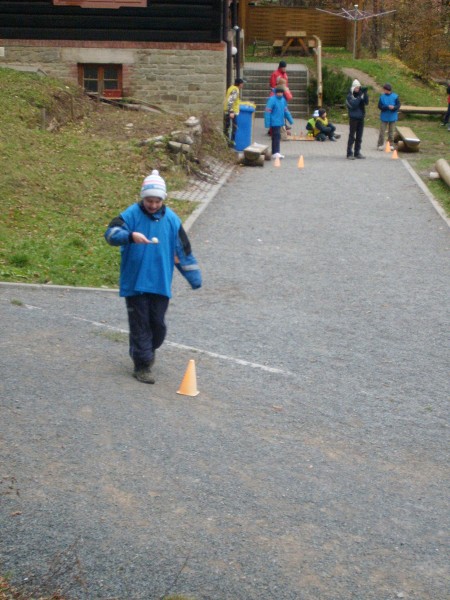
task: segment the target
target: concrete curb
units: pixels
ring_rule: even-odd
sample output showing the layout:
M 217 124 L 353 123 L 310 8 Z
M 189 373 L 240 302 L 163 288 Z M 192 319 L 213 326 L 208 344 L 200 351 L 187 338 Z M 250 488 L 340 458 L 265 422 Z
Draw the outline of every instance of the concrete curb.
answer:
M 47 290 L 60 291 L 69 290 L 79 292 L 84 292 L 88 291 L 95 292 L 112 292 L 116 294 L 119 292 L 118 288 L 104 288 L 86 287 L 68 286 L 64 285 L 44 284 L 30 283 L 10 282 L 0 281 L 0 287 L 23 288 L 32 288 L 40 290 Z
M 188 232 L 194 223 L 208 205 L 213 199 L 222 186 L 228 179 L 234 170 L 236 165 L 234 165 L 227 169 L 226 169 L 216 184 L 212 184 L 210 189 L 207 193 L 205 197 L 199 200 L 199 205 L 193 212 L 186 220 L 183 224 L 185 231 Z
M 450 219 L 442 207 L 422 180 L 417 174 L 411 166 L 406 159 L 402 159 L 401 161 L 406 169 L 414 180 L 418 186 L 424 193 L 436 211 L 442 218 L 446 223 L 449 228 L 450 226 Z

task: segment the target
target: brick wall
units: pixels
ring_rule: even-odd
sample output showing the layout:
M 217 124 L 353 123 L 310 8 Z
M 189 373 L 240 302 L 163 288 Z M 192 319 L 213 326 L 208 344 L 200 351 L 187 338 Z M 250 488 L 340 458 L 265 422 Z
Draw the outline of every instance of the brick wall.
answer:
M 0 40 L 0 66 L 15 65 L 39 68 L 48 75 L 77 83 L 77 63 L 118 64 L 123 65 L 123 81 L 124 95 L 162 106 L 170 110 L 190 109 L 197 114 L 208 111 L 218 115 L 222 113 L 222 106 L 226 83 L 226 45 L 222 43 L 218 44 L 161 43 L 91 42 L 80 42 L 37 40 Z

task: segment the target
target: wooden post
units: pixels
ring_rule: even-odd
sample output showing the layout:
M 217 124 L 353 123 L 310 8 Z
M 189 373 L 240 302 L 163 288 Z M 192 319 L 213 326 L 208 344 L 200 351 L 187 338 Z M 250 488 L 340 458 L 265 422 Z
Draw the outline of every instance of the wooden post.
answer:
M 320 38 L 315 35 L 312 36 L 316 41 L 316 47 L 313 49 L 316 60 L 317 80 L 317 106 L 322 108 L 323 104 L 323 93 L 322 70 L 322 49 L 321 42 Z

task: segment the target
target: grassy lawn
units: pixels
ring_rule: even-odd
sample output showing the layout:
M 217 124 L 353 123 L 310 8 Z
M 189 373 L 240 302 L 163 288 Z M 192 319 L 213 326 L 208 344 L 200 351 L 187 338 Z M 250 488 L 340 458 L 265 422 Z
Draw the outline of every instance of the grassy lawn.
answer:
M 356 69 L 372 77 L 380 87 L 388 81 L 399 96 L 402 103 L 419 106 L 439 106 L 446 107 L 447 99 L 445 87 L 431 82 L 426 82 L 419 78 L 401 62 L 387 53 L 381 53 L 377 59 L 363 58 L 354 60 L 351 53 L 343 49 L 335 48 L 324 48 L 322 55 L 322 66 L 335 70 L 346 68 Z M 440 125 L 441 121 L 440 117 L 409 115 L 402 120 L 402 124 L 411 128 L 421 140 L 420 152 L 416 154 L 401 153 L 401 158 L 406 158 L 450 216 L 450 195 L 448 186 L 442 180 L 429 180 L 429 173 L 434 170 L 434 164 L 441 157 L 450 162 L 450 132 Z M 379 122 L 378 98 L 379 94 L 372 89 L 368 89 L 370 100 L 367 112 L 366 126 L 378 128 Z M 312 76 L 315 76 L 315 62 L 313 57 L 286 56 L 287 64 L 304 64 L 310 69 Z M 331 120 L 338 123 L 347 123 L 347 113 L 344 108 L 331 106 L 327 108 Z M 247 62 L 269 62 L 277 65 L 280 57 L 253 57 L 249 55 L 245 58 Z
M 170 198 L 170 190 L 183 189 L 187 181 L 187 170 L 176 165 L 165 150 L 139 145 L 141 141 L 182 128 L 186 116 L 179 117 L 135 111 L 126 111 L 99 104 L 88 98 L 77 88 L 70 88 L 60 81 L 0 68 L 0 154 L 2 165 L 2 176 L 0 180 L 0 202 L 3 218 L 0 225 L 0 279 L 6 281 L 29 282 L 98 287 L 116 287 L 118 280 L 119 250 L 106 245 L 103 235 L 109 221 L 137 199 L 143 179 L 154 168 L 159 169 L 167 182 L 169 191 L 168 204 L 184 219 L 195 209 L 195 203 Z M 217 148 L 206 148 L 211 153 L 223 151 L 219 143 Z M 212 133 L 206 143 L 214 144 L 215 139 Z

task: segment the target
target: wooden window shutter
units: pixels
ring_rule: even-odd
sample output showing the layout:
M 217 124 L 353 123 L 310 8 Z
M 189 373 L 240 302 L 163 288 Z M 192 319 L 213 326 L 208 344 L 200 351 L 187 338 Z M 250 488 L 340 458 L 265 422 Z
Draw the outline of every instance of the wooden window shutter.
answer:
M 147 7 L 148 0 L 53 0 L 53 4 L 56 6 L 78 6 L 84 8 L 100 8 L 117 9 L 121 7 Z

